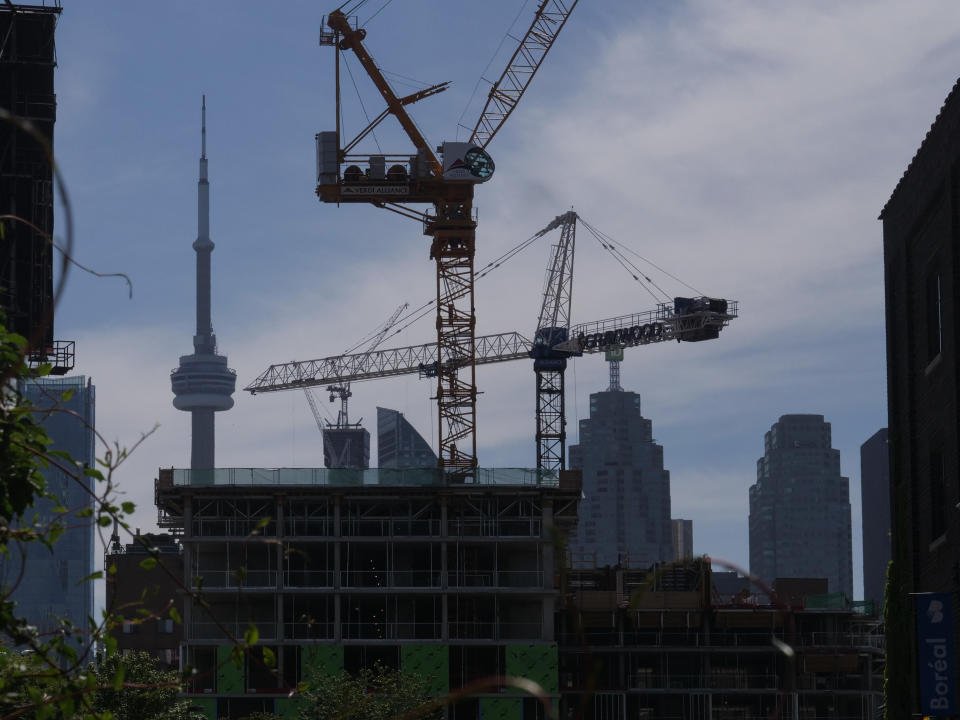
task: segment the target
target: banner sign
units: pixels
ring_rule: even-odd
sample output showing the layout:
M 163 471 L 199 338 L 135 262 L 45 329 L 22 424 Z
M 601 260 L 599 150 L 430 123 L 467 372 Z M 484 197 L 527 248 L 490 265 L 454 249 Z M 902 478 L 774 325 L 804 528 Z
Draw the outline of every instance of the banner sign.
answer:
M 392 196 L 404 196 L 409 194 L 409 185 L 353 185 L 345 184 L 341 186 L 341 195 L 346 196 L 389 195 Z
M 665 332 L 665 326 L 661 321 L 648 324 L 639 325 L 602 332 L 593 333 L 588 335 L 580 334 L 577 339 L 582 349 L 594 349 L 615 346 L 630 346 L 661 340 Z
M 918 658 L 918 673 L 922 714 L 934 716 L 949 716 L 958 712 L 956 701 L 956 682 L 958 670 L 956 663 L 952 593 L 921 593 L 914 595 L 915 604 Z

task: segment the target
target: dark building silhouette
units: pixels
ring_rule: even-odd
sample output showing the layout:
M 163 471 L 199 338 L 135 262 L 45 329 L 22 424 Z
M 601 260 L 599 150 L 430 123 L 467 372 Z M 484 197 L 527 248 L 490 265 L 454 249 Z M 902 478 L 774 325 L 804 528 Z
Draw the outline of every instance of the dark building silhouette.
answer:
M 764 436 L 765 453 L 757 462 L 757 481 L 749 489 L 749 544 L 751 573 L 770 582 L 777 578 L 828 578 L 830 592 L 841 592 L 852 598 L 852 565 L 851 522 L 848 479 L 841 476 L 839 452 L 831 447 L 831 427 L 821 415 L 783 415 Z
M 357 424 L 344 427 L 326 426 L 322 432 L 324 452 L 324 466 L 330 468 L 369 469 L 370 445 L 370 435 L 368 431 Z
M 570 554 L 574 563 L 586 566 L 623 565 L 644 569 L 655 563 L 671 561 L 674 557 L 670 505 L 670 475 L 663 465 L 663 448 L 652 438 L 652 421 L 642 417 L 640 396 L 611 384 L 611 389 L 590 395 L 590 417 L 580 421 L 579 443 L 569 448 L 570 467 L 582 471 L 584 496 L 580 505 L 578 526 L 570 541 Z
M 182 549 L 175 537 L 169 534 L 140 534 L 138 530 L 131 543 L 121 544 L 117 532 L 113 536 L 109 552 L 105 556 L 105 569 L 115 568 L 106 573 L 106 609 L 122 618 L 112 632 L 120 652 L 140 650 L 148 652 L 167 668 L 179 668 L 179 645 L 183 638 L 183 624 L 174 619 L 184 615 L 184 593 L 181 586 L 184 578 Z M 156 558 L 157 564 L 152 567 L 140 565 L 149 557 Z
M 1 221 L 3 232 L 0 236 L 0 309 L 5 314 L 7 327 L 28 339 L 31 361 L 52 363 L 53 374 L 63 374 L 73 367 L 73 342 L 54 343 L 53 266 L 54 191 L 52 158 L 56 115 L 56 96 L 54 90 L 54 70 L 56 66 L 55 31 L 60 8 L 8 3 L 0 5 L 0 107 L 11 115 L 0 119 L 0 213 L 18 218 Z M 24 121 L 33 127 L 32 133 L 23 126 Z
M 378 458 L 378 467 L 388 469 L 437 467 L 437 457 L 428 443 L 399 411 L 377 407 Z
M 957 357 L 960 223 L 960 81 L 951 90 L 930 129 L 882 211 L 886 310 L 888 427 L 890 450 L 891 507 L 891 549 L 900 605 L 910 607 L 909 592 L 953 592 L 955 616 L 957 612 L 957 591 L 960 587 L 960 513 L 958 509 L 958 391 L 960 387 L 960 364 Z M 909 648 L 910 637 L 890 637 L 890 661 L 898 675 L 915 677 L 914 651 Z M 899 713 L 917 711 L 919 704 L 914 681 L 895 685 L 896 694 L 888 697 L 888 705 Z
M 884 427 L 861 445 L 861 493 L 864 599 L 873 602 L 878 610 L 882 608 L 887 568 L 890 558 L 890 533 L 889 458 L 888 431 Z

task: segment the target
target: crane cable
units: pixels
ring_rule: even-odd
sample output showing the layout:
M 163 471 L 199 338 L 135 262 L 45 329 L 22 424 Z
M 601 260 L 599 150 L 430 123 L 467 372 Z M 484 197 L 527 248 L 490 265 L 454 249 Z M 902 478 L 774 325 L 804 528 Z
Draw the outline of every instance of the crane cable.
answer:
M 360 27 L 363 28 L 385 9 L 390 5 L 393 0 L 386 0 L 386 2 L 363 23 Z
M 523 4 L 515 17 L 508 27 L 491 57 L 478 78 L 476 82 L 469 98 L 460 116 L 457 121 L 457 137 L 458 141 L 460 129 L 471 131 L 474 129 L 463 125 L 462 122 L 473 102 L 481 83 L 485 80 L 484 76 L 497 57 L 507 39 L 512 37 L 510 33 L 525 10 L 530 0 L 524 0 Z
M 348 56 L 344 53 L 344 65 L 346 68 L 358 98 L 361 107 L 367 122 L 368 126 L 372 124 L 353 74 L 349 63 Z M 379 153 L 383 152 L 376 134 L 376 130 L 370 130 Z
M 489 262 L 475 275 L 475 283 L 499 268 L 531 245 L 544 234 L 542 230 L 533 235 Z M 430 313 L 436 302 L 436 299 L 430 299 L 400 318 L 397 323 L 396 329 L 391 331 L 390 335 L 397 335 Z
M 585 221 L 581 217 L 580 221 L 583 225 L 595 238 L 606 251 L 642 286 L 659 302 L 665 300 L 670 301 L 670 295 L 657 284 L 654 280 L 626 255 L 624 251 L 628 252 L 662 273 L 696 293 L 702 295 L 701 291 L 641 255 L 627 246 L 618 242 Z M 644 281 L 658 291 L 662 297 L 657 297 Z

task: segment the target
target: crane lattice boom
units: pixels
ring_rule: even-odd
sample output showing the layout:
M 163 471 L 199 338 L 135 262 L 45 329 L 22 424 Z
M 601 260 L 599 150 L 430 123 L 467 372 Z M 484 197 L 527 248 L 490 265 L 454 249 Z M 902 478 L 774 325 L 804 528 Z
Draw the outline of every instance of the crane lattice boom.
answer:
M 714 338 L 737 314 L 737 302 L 695 298 L 696 306 L 682 312 L 675 312 L 676 305 L 662 304 L 655 310 L 576 325 L 571 328 L 570 339 L 555 349 L 567 351 L 571 356 L 600 352 L 615 347 L 628 347 L 676 340 L 694 341 Z M 253 394 L 316 386 L 338 381 L 351 382 L 417 373 L 432 376 L 437 370 L 437 343 L 419 345 L 272 365 L 245 389 Z M 530 358 L 531 341 L 516 331 L 476 338 L 476 365 Z
M 574 8 L 579 0 L 542 0 L 538 8 L 533 22 L 522 39 L 499 79 L 492 85 L 484 108 L 471 134 L 470 142 L 485 148 L 509 116 L 530 84 Z

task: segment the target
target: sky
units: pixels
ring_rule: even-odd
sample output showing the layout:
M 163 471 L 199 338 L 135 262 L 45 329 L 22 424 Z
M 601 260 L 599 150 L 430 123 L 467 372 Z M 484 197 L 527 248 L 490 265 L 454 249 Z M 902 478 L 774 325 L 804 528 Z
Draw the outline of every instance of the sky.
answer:
M 571 207 L 592 225 L 708 295 L 739 301 L 740 316 L 712 343 L 668 343 L 626 350 L 621 384 L 639 394 L 672 476 L 672 515 L 694 520 L 694 552 L 748 566 L 748 495 L 766 432 L 782 413 L 817 413 L 828 419 L 850 489 L 854 534 L 855 595 L 861 594 L 859 445 L 887 423 L 881 224 L 876 219 L 957 78 L 960 58 L 960 9 L 954 1 L 857 0 L 801 3 L 583 0 L 520 105 L 490 146 L 497 174 L 476 191 L 478 267 L 516 245 Z M 272 363 L 337 355 L 370 333 L 404 301 L 418 307 L 436 292 L 427 241 L 417 223 L 371 207 L 323 205 L 316 199 L 314 134 L 334 127 L 333 50 L 317 45 L 325 5 L 299 0 L 275 3 L 173 0 L 153 4 L 65 0 L 58 28 L 56 151 L 75 218 L 75 259 L 100 272 L 124 272 L 133 280 L 132 299 L 123 281 L 72 271 L 57 310 L 56 338 L 77 340 L 77 372 L 92 377 L 97 389 L 97 430 L 114 447 L 136 448 L 115 473 L 119 492 L 138 506 L 131 523 L 145 531 L 156 528 L 153 487 L 158 468 L 189 466 L 189 416 L 172 408 L 169 373 L 192 348 L 200 98 L 206 93 L 213 241 L 213 318 L 220 349 L 239 376 L 234 409 L 217 415 L 218 467 L 323 466 L 321 437 L 302 393 L 249 394 L 241 390 Z M 367 31 L 366 46 L 402 91 L 449 79 L 452 89 L 412 106 L 411 113 L 431 143 L 462 139 L 480 111 L 487 80 L 496 77 L 529 19 L 533 1 L 370 0 L 358 14 Z M 481 466 L 535 466 L 533 370 L 527 362 L 479 368 L 478 453 Z M 534 331 L 550 241 L 544 239 L 476 285 L 478 334 Z M 582 322 L 653 309 L 655 300 L 581 230 L 574 269 L 573 322 Z M 411 377 L 355 384 L 350 414 L 375 432 L 375 406 L 395 407 L 436 444 L 431 384 Z M 569 443 L 589 410 L 589 394 L 607 387 L 607 365 L 594 354 L 573 362 L 567 374 Z M 355 132 L 383 107 L 356 61 L 343 87 L 345 128 Z M 434 332 L 428 319 L 389 339 L 390 347 L 430 341 Z M 385 123 L 377 138 L 386 152 L 409 153 L 410 145 Z M 655 278 L 672 295 L 690 291 L 660 275 Z

